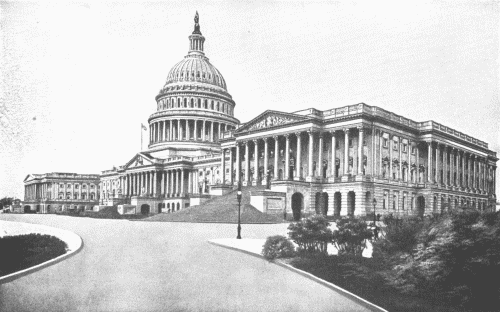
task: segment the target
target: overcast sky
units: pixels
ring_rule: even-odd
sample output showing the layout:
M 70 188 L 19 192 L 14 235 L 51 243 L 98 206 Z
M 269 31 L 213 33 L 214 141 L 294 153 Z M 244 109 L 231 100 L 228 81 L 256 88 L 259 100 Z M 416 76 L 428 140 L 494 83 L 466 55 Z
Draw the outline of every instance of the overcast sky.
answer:
M 433 120 L 487 142 L 491 150 L 500 151 L 499 59 L 499 1 L 393 1 L 333 2 L 221 1 L 208 4 L 199 1 L 115 3 L 85 2 L 79 3 L 0 3 L 0 84 L 0 196 L 24 197 L 23 178 L 30 173 L 63 172 L 96 173 L 124 164 L 140 150 L 140 127 L 156 109 L 155 97 L 164 84 L 170 68 L 188 53 L 188 36 L 192 33 L 195 10 L 199 11 L 201 30 L 206 39 L 205 53 L 226 79 L 229 91 L 236 103 L 235 116 L 245 123 L 267 109 L 291 112 L 311 107 L 321 110 L 362 102 L 378 106 L 417 121 Z

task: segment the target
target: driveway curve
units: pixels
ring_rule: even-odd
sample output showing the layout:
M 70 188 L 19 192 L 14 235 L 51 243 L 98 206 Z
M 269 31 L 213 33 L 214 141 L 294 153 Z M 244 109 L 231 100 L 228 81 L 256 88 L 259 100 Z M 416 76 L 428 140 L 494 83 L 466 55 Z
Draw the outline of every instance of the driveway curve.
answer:
M 2 220 L 42 224 L 72 231 L 81 236 L 85 247 L 73 257 L 54 265 L 0 286 L 0 311 L 313 311 L 370 311 L 365 307 L 318 283 L 261 259 L 209 244 L 207 240 L 235 236 L 235 226 L 228 224 L 208 224 L 133 222 L 122 220 L 105 220 L 49 215 L 0 215 Z M 271 225 L 242 225 L 242 236 L 250 238 L 264 238 L 270 235 L 286 232 L 286 224 Z

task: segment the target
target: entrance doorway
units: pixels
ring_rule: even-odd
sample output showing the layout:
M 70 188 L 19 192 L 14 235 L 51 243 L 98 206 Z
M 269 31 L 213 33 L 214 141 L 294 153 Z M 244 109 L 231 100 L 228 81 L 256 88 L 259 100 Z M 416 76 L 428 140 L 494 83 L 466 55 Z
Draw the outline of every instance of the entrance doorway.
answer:
M 348 208 L 348 215 L 350 216 L 354 216 L 355 208 L 355 192 L 353 191 L 349 191 L 351 192 L 348 192 L 347 200 Z
M 24 213 L 30 213 L 31 211 L 31 207 L 29 205 L 25 205 L 24 208 Z
M 425 201 L 424 196 L 418 196 L 417 199 L 417 212 L 418 216 L 423 217 L 425 212 Z
M 301 218 L 301 211 L 303 207 L 303 195 L 300 193 L 294 193 L 292 196 L 292 206 L 293 218 L 295 221 L 299 221 Z
M 147 204 L 143 204 L 141 207 L 141 214 L 146 215 L 150 213 L 150 206 Z
M 334 197 L 334 216 L 340 216 L 341 208 L 341 193 L 339 192 L 335 192 Z
M 328 194 L 325 192 L 319 192 L 317 193 L 316 194 L 315 206 L 316 208 L 316 214 L 321 214 L 326 216 L 327 215 L 328 207 Z

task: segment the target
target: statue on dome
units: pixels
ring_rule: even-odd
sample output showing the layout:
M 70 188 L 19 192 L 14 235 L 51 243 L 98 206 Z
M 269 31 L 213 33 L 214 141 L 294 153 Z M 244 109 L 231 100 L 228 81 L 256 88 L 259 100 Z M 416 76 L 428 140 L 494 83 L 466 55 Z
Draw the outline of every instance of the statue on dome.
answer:
M 199 19 L 199 15 L 197 11 L 196 12 L 194 19 L 195 24 L 193 34 L 201 34 L 200 30 Z

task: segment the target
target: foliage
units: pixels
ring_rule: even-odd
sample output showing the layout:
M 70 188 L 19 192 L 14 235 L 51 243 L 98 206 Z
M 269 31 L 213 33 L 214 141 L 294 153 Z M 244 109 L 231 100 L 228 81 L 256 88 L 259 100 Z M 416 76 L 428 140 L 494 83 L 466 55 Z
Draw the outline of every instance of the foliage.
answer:
M 50 260 L 66 253 L 67 247 L 66 243 L 54 236 L 37 234 L 26 234 L 28 235 L 7 236 L 0 238 L 0 251 L 3 255 L 7 255 L 9 256 L 0 257 L 0 276 L 6 275 Z
M 273 260 L 277 258 L 284 258 L 293 257 L 295 254 L 295 247 L 291 241 L 284 236 L 280 235 L 274 235 L 276 236 L 271 236 L 267 238 L 262 250 L 262 254 L 265 258 L 269 260 Z
M 1 199 L 0 200 L 0 209 L 2 209 L 4 207 L 11 206 L 14 200 L 14 198 L 12 197 L 5 197 Z
M 403 252 L 410 253 L 417 244 L 417 234 L 421 231 L 425 224 L 424 220 L 415 217 L 411 218 L 401 219 L 398 220 L 391 216 L 384 217 L 384 222 L 386 226 L 383 233 L 383 237 L 375 242 L 373 242 L 374 250 L 374 254 Z
M 498 213 L 481 213 L 473 210 L 467 210 L 460 213 L 456 213 L 427 222 L 418 234 L 414 249 L 400 254 L 397 261 L 386 275 L 388 283 L 400 289 L 404 292 L 441 300 L 451 303 L 459 303 L 461 310 L 488 311 L 496 310 L 500 304 L 500 250 L 500 218 Z M 378 250 L 390 254 L 396 251 L 392 249 Z
M 314 215 L 312 216 L 290 224 L 288 228 L 289 232 L 288 231 L 289 238 L 295 242 L 300 247 L 298 248 L 310 252 L 317 252 L 327 254 L 327 246 L 331 239 L 332 232 L 329 228 L 330 222 L 322 215 Z
M 362 257 L 362 251 L 366 248 L 366 240 L 371 239 L 373 234 L 365 221 L 354 218 L 342 218 L 336 222 L 337 230 L 333 231 L 332 240 L 334 245 L 337 249 L 339 255 L 349 255 Z

